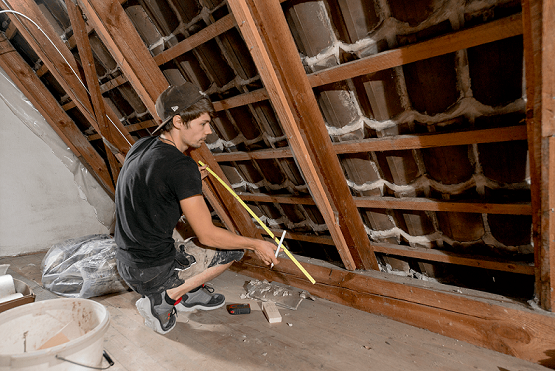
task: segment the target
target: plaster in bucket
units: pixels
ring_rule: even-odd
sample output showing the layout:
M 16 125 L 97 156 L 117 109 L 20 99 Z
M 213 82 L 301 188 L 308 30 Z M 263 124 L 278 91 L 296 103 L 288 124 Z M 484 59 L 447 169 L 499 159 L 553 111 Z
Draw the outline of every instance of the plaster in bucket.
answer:
M 91 367 L 102 367 L 104 337 L 109 325 L 109 313 L 103 305 L 88 299 L 68 299 L 64 298 L 36 302 L 14 308 L 0 314 L 0 371 L 11 370 L 85 370 L 85 368 L 59 358 Z

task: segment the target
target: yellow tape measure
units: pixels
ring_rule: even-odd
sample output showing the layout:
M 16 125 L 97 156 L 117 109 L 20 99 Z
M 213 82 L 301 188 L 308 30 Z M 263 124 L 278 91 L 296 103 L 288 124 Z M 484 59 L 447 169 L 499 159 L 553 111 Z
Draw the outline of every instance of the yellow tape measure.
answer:
M 208 167 L 205 169 L 220 182 L 239 202 L 259 224 L 268 234 L 275 242 L 279 244 L 279 240 L 273 233 L 244 202 L 234 191 L 231 187 L 230 187 L 215 173 Z M 284 245 L 280 246 L 287 255 L 303 273 L 310 281 L 313 284 L 317 283 L 312 277 L 290 252 L 286 249 Z M 207 166 L 201 161 L 198 163 L 202 166 Z

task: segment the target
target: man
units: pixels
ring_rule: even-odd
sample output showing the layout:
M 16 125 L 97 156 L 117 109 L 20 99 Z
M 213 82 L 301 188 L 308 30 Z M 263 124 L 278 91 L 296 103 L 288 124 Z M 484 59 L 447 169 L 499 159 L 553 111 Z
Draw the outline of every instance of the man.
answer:
M 186 83 L 177 87 L 171 86 L 157 98 L 156 111 L 162 121 L 154 133 L 162 133 L 158 136 L 143 138 L 136 142 L 128 153 L 118 179 L 116 189 L 116 217 L 115 240 L 117 244 L 117 265 L 119 273 L 131 288 L 142 295 L 136 305 L 147 326 L 162 334 L 169 332 L 176 325 L 176 311 L 209 310 L 221 307 L 225 302 L 224 296 L 206 288 L 204 283 L 224 272 L 234 261 L 242 258 L 245 249 L 253 250 L 265 264 L 278 263 L 274 255 L 275 246 L 269 242 L 240 236 L 213 225 L 209 210 L 202 195 L 202 184 L 201 171 L 195 161 L 182 152 L 192 148 L 199 148 L 211 131 L 210 123 L 214 110 L 211 102 L 194 84 Z M 183 213 L 197 237 L 176 246 L 172 236 L 173 230 Z

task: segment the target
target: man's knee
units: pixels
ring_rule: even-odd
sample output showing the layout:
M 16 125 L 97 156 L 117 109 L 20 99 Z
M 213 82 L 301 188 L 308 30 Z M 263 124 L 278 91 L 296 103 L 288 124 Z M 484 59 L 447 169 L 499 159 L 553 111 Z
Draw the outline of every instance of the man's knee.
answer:
M 209 266 L 210 267 L 218 265 L 231 265 L 235 261 L 240 261 L 244 255 L 244 250 L 218 250 Z

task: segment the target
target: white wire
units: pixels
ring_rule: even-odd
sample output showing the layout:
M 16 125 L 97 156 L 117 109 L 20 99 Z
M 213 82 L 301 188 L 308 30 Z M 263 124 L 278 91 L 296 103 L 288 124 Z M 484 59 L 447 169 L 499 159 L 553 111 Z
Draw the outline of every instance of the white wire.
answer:
M 28 20 L 39 29 L 61 56 L 69 67 L 78 80 L 84 88 L 89 96 L 91 96 L 89 91 L 79 76 L 65 57 L 49 37 L 41 27 L 29 17 L 17 11 L 11 10 L 1 10 L 0 14 L 5 13 L 13 13 L 22 17 Z M 122 136 L 130 146 L 131 144 L 125 135 L 124 135 L 107 114 L 106 113 L 106 117 Z M 2 1 L 6 7 L 10 6 L 3 0 Z M 91 114 L 88 110 L 86 111 Z

